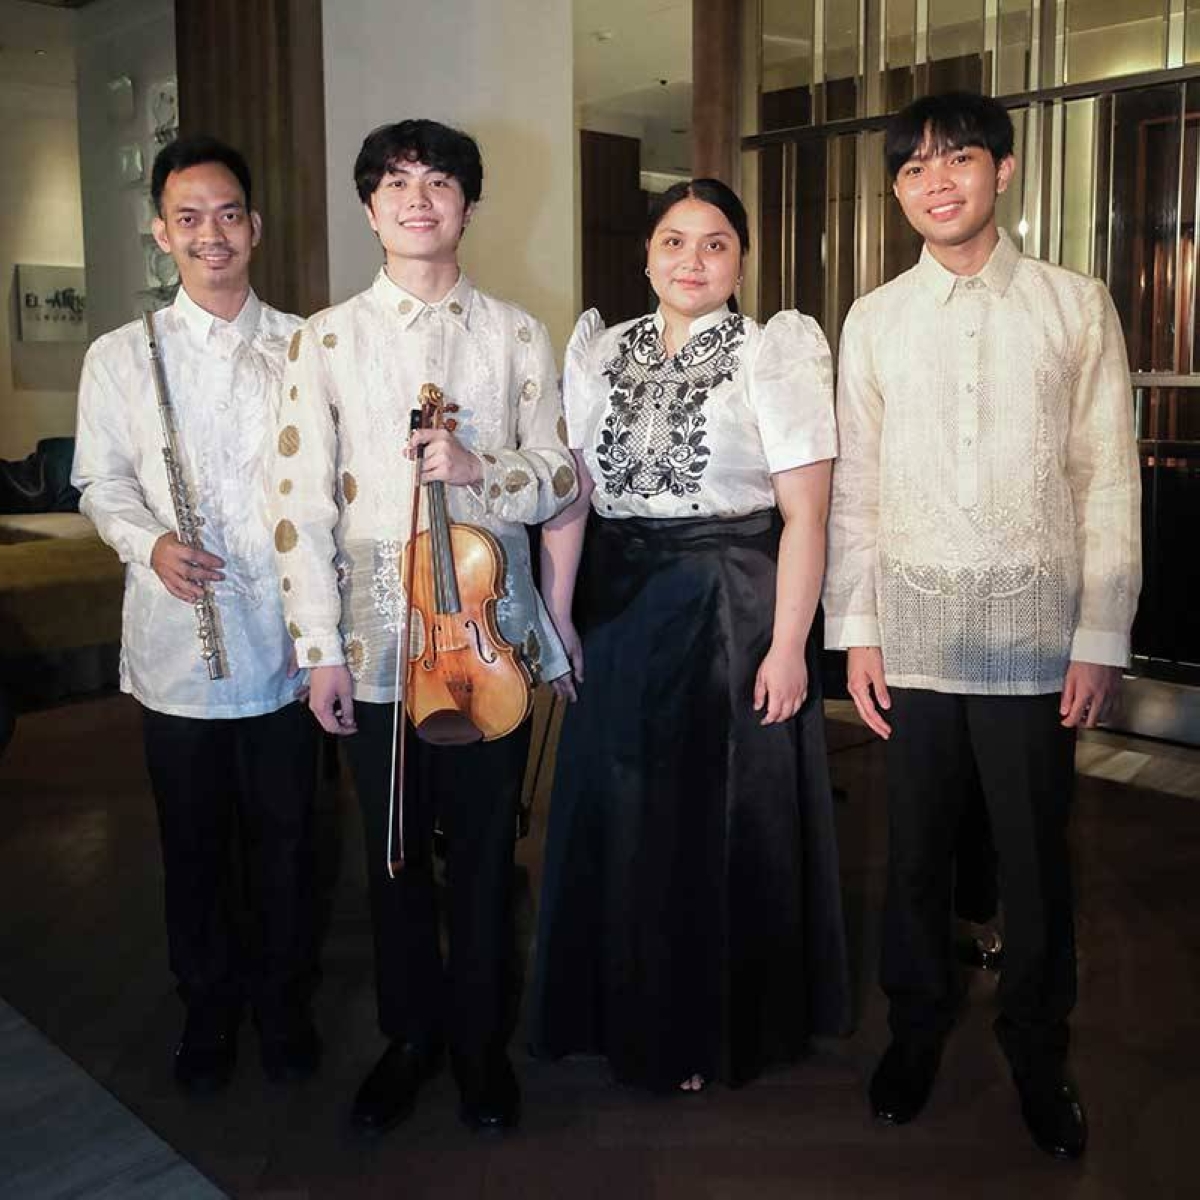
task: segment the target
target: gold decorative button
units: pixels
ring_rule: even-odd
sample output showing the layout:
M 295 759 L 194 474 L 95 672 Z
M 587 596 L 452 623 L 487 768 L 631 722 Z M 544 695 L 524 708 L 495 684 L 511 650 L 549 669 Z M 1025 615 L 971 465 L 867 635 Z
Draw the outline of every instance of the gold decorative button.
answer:
M 517 329 L 516 333 L 517 339 L 524 343 L 527 343 L 531 341 L 531 333 L 528 327 L 522 326 Z
M 457 316 L 462 314 L 463 310 L 462 305 L 456 301 L 452 301 L 448 306 L 450 312 Z
M 413 307 L 413 302 L 407 298 L 399 302 L 398 309 L 401 315 L 406 315 L 412 311 Z

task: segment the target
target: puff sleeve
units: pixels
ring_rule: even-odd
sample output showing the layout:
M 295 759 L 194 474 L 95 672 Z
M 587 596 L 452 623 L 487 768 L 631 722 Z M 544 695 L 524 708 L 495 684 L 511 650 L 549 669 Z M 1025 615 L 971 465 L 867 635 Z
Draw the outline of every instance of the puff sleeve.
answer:
M 774 474 L 837 456 L 831 354 L 824 335 L 815 319 L 789 310 L 772 317 L 764 329 L 760 346 L 751 368 L 749 393 L 769 470 Z
M 594 308 L 586 311 L 578 319 L 567 346 L 564 361 L 563 384 L 563 397 L 569 445 L 574 450 L 582 449 L 586 438 L 594 404 L 591 393 L 595 385 L 589 369 L 590 352 L 596 338 L 606 328 L 599 311 Z

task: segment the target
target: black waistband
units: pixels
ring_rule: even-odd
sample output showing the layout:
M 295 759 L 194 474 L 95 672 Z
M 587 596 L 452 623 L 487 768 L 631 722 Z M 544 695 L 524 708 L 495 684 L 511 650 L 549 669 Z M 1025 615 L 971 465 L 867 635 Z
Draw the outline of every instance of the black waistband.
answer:
M 655 544 L 686 544 L 716 540 L 735 541 L 756 539 L 777 531 L 782 523 L 777 509 L 771 508 L 735 517 L 653 518 L 634 517 L 619 519 L 602 517 L 593 510 L 589 518 L 589 535 L 632 543 Z

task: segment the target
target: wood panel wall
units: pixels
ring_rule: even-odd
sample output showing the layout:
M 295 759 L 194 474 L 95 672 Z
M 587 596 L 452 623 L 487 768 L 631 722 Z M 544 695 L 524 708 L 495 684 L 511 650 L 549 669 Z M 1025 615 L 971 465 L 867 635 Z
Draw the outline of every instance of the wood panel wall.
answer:
M 306 316 L 329 304 L 328 242 L 321 18 L 320 0 L 176 0 L 176 37 L 181 133 L 207 133 L 235 145 L 245 155 L 252 171 L 253 205 L 263 217 L 264 236 L 252 263 L 252 281 L 261 298 L 278 308 Z
M 582 239 L 582 309 L 597 308 L 608 326 L 642 314 L 650 308 L 644 249 L 647 197 L 640 185 L 640 140 L 585 130 L 580 132 L 580 179 Z

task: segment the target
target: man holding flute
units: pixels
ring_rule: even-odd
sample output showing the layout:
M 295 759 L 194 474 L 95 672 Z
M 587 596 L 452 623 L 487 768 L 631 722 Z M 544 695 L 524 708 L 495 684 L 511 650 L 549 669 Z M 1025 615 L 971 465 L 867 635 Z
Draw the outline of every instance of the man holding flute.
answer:
M 248 1001 L 259 1033 L 264 1070 L 275 1081 L 303 1078 L 317 1069 L 321 1047 L 308 1010 L 314 963 L 311 819 L 316 731 L 297 695 L 296 667 L 282 613 L 267 513 L 267 465 L 272 457 L 278 394 L 288 340 L 301 321 L 264 305 L 249 287 L 250 258 L 261 232 L 261 217 L 250 208 L 251 180 L 240 153 L 208 137 L 188 137 L 169 144 L 156 157 L 152 177 L 155 241 L 178 264 L 181 287 L 169 308 L 103 336 L 88 350 L 81 376 L 74 481 L 82 493 L 81 509 L 126 564 L 120 684 L 142 707 L 146 759 L 161 827 L 169 958 L 188 1016 L 174 1059 L 174 1078 L 187 1091 L 213 1091 L 228 1083 L 234 1067 L 237 1029 Z M 231 900 L 242 877 L 248 880 L 254 929 L 242 946 Z M 240 830 L 243 874 L 235 875 L 231 847 L 235 826 Z

